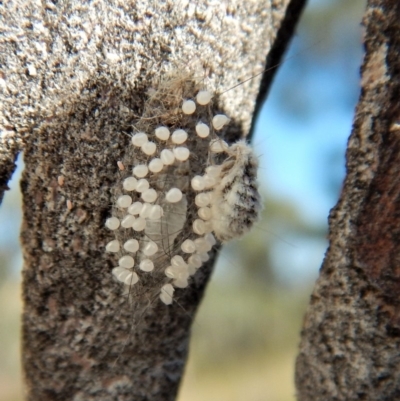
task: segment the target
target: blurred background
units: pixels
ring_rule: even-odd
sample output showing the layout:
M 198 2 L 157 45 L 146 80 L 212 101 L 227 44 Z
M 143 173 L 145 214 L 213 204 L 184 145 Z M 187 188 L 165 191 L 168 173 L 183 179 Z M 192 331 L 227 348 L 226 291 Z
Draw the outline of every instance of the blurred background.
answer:
M 347 139 L 351 131 L 352 119 L 359 92 L 359 69 L 362 59 L 362 28 L 360 24 L 365 6 L 365 0 L 310 0 L 285 59 L 280 67 L 268 99 L 259 118 L 254 144 L 260 159 L 260 183 L 265 202 L 262 220 L 249 236 L 224 248 L 193 328 L 190 357 L 178 401 L 295 401 L 295 393 L 293 380 L 295 359 L 302 319 L 326 249 L 327 219 L 329 211 L 336 203 L 345 171 L 344 158 Z M 19 346 L 20 296 L 20 273 L 22 262 L 18 238 L 21 221 L 21 204 L 18 184 L 21 168 L 21 162 L 0 210 L 0 401 L 22 401 Z

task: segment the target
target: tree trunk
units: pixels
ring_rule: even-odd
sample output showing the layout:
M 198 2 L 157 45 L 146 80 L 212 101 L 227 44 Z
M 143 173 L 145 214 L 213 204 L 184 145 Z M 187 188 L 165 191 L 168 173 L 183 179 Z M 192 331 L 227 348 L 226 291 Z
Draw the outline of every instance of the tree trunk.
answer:
M 330 214 L 329 247 L 305 317 L 300 348 L 296 369 L 296 382 L 299 401 L 364 400 L 392 401 L 400 399 L 400 161 L 400 113 L 399 104 L 400 82 L 400 2 L 392 0 L 370 0 L 364 17 L 366 53 L 362 69 L 362 90 L 347 151 L 347 174 L 339 202 Z
M 305 0 L 268 0 L 253 2 L 227 1 L 223 2 L 202 1 L 197 3 L 167 1 L 131 2 L 94 2 L 68 1 L 35 3 L 20 1 L 4 2 L 0 5 L 1 25 L 0 52 L 1 124 L 2 134 L 0 148 L 0 200 L 15 167 L 14 163 L 19 150 L 24 152 L 25 169 L 22 180 L 23 206 L 22 244 L 24 257 L 23 280 L 23 363 L 28 399 L 40 401 L 69 400 L 175 400 L 187 355 L 190 327 L 210 275 L 215 255 L 196 275 L 188 288 L 176 291 L 179 301 L 167 306 L 157 301 L 133 319 L 132 304 L 122 295 L 123 289 L 112 278 L 111 271 L 115 264 L 115 257 L 105 254 L 105 244 L 112 238 L 104 226 L 105 219 L 111 214 L 115 192 L 120 180 L 117 162 L 125 157 L 130 139 L 128 134 L 142 113 L 149 89 L 172 70 L 203 71 L 206 84 L 217 94 L 215 109 L 228 115 L 233 120 L 224 137 L 231 143 L 248 133 L 260 83 L 260 76 L 236 87 L 242 81 L 263 71 L 267 54 L 267 69 L 278 62 L 293 31 Z M 260 100 L 267 92 L 273 74 L 270 70 L 264 78 Z

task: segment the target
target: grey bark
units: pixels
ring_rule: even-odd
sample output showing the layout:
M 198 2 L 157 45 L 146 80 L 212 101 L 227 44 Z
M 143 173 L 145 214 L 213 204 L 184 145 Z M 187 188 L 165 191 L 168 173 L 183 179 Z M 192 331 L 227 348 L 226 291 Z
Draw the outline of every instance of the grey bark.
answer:
M 124 157 L 129 139 L 123 132 L 128 132 L 142 112 L 147 91 L 157 79 L 173 69 L 185 68 L 206 71 L 208 85 L 221 94 L 218 98 L 218 109 L 231 117 L 233 122 L 225 137 L 231 142 L 248 133 L 260 82 L 258 77 L 227 92 L 223 92 L 262 70 L 266 57 L 278 35 L 280 42 L 274 48 L 279 58 L 285 47 L 291 33 L 304 1 L 285 0 L 250 2 L 232 1 L 216 2 L 210 1 L 192 2 L 149 2 L 11 1 L 0 4 L 1 117 L 0 191 L 2 195 L 12 172 L 17 151 L 23 150 L 25 165 L 21 186 L 23 197 L 23 221 L 21 237 L 24 257 L 23 280 L 23 366 L 28 400 L 175 400 L 187 355 L 190 327 L 211 272 L 214 258 L 195 277 L 189 288 L 176 291 L 180 302 L 168 307 L 158 302 L 146 309 L 140 320 L 132 321 L 132 306 L 122 295 L 122 288 L 112 280 L 111 271 L 116 262 L 104 252 L 104 245 L 112 238 L 104 228 L 104 221 L 110 214 L 118 173 L 116 162 Z M 64 185 L 60 186 L 57 180 L 58 175 L 64 175 Z M 291 3 L 291 19 L 285 13 Z M 73 208 L 69 210 L 65 204 L 71 200 Z
M 347 175 L 338 204 L 332 209 L 329 219 L 329 247 L 305 317 L 300 348 L 296 369 L 296 382 L 299 401 L 332 401 L 369 400 L 390 401 L 400 399 L 400 160 L 400 111 L 399 107 L 400 75 L 400 3 L 393 0 L 369 0 L 364 18 L 365 32 L 365 56 L 362 68 L 361 93 L 347 150 Z

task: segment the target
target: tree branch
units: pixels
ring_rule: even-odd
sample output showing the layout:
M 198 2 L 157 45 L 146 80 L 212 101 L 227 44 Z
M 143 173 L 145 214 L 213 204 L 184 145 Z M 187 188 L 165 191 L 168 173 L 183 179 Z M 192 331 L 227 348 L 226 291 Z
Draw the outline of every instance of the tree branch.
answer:
M 400 6 L 398 2 L 389 0 L 370 0 L 364 17 L 366 53 L 362 69 L 362 90 L 347 151 L 347 177 L 338 203 L 330 214 L 330 245 L 321 270 L 320 276 L 314 289 L 304 324 L 296 371 L 296 381 L 299 401 L 326 400 L 394 400 L 400 397 L 400 304 L 399 300 L 400 220 L 400 120 L 399 105 L 400 79 Z
M 178 70 L 201 71 L 206 85 L 217 93 L 217 111 L 226 113 L 232 120 L 231 128 L 225 134 L 229 143 L 247 135 L 260 81 L 256 78 L 230 90 L 239 82 L 254 75 L 264 68 L 264 60 L 273 43 L 290 1 L 275 1 L 273 11 L 269 1 L 253 2 L 220 2 L 203 1 L 198 3 L 166 2 L 99 2 L 64 1 L 54 4 L 50 1 L 41 6 L 23 0 L 0 4 L 1 30 L 6 33 L 0 43 L 0 60 L 4 70 L 6 89 L 1 98 L 4 119 L 21 138 L 24 144 L 25 169 L 21 184 L 23 196 L 23 224 L 21 236 L 24 256 L 23 285 L 23 363 L 29 400 L 154 400 L 165 401 L 175 399 L 187 355 L 190 326 L 210 275 L 215 255 L 195 276 L 188 289 L 176 290 L 179 300 L 168 307 L 158 302 L 149 306 L 141 316 L 134 314 L 133 305 L 122 296 L 123 289 L 112 278 L 111 271 L 115 264 L 114 257 L 105 254 L 105 244 L 111 239 L 104 227 L 105 220 L 110 214 L 116 188 L 121 184 L 117 163 L 126 156 L 131 132 L 142 113 L 149 89 L 169 72 Z M 139 160 L 136 153 L 131 159 Z

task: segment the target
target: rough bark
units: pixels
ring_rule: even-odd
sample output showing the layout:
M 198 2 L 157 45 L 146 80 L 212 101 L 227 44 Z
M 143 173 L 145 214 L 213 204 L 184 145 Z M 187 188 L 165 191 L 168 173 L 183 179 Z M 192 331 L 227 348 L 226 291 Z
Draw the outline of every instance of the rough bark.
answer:
M 168 307 L 160 303 L 153 304 L 139 320 L 132 321 L 132 306 L 122 295 L 122 288 L 113 281 L 111 274 L 115 261 L 104 253 L 104 244 L 111 239 L 104 227 L 105 218 L 110 214 L 112 199 L 118 176 L 117 163 L 124 155 L 130 138 L 122 132 L 128 132 L 142 112 L 146 92 L 159 77 L 174 69 L 184 68 L 204 71 L 208 85 L 219 94 L 218 109 L 231 117 L 233 122 L 227 133 L 227 140 L 232 141 L 247 134 L 260 82 L 257 78 L 226 92 L 239 82 L 260 72 L 280 28 L 290 0 L 248 2 L 234 1 L 219 2 L 205 1 L 196 3 L 143 1 L 51 2 L 10 1 L 0 4 L 1 26 L 0 48 L 1 74 L 1 129 L 7 131 L 7 140 L 2 142 L 0 157 L 0 194 L 12 173 L 17 152 L 22 149 L 26 167 L 22 177 L 23 209 L 22 241 L 24 258 L 23 281 L 23 364 L 28 400 L 174 400 L 187 356 L 190 326 L 210 275 L 214 257 L 196 276 L 188 289 L 177 291 L 180 302 Z M 293 32 L 295 17 L 280 30 L 281 52 L 290 38 L 283 31 Z M 61 174 L 65 184 L 60 185 L 57 178 Z M 72 201 L 72 209 L 67 208 L 66 200 Z
M 400 142 L 400 111 L 399 104 L 400 82 L 400 3 L 393 0 L 370 0 L 364 17 L 365 33 L 365 57 L 362 68 L 362 89 L 347 152 L 347 175 L 338 204 L 332 209 L 329 219 L 330 229 L 329 236 L 330 244 L 305 318 L 296 370 L 296 382 L 299 401 L 364 400 L 392 401 L 400 399 Z

